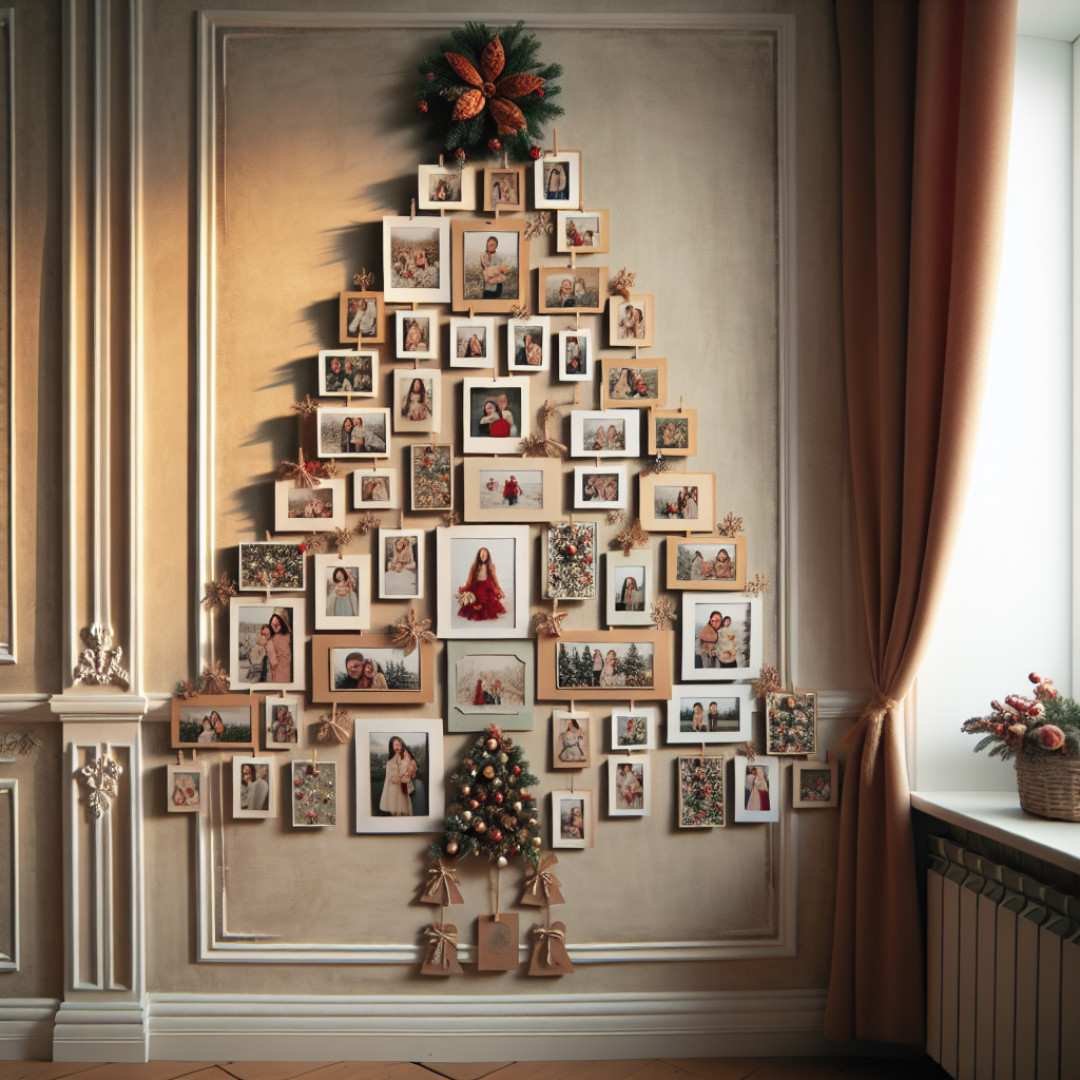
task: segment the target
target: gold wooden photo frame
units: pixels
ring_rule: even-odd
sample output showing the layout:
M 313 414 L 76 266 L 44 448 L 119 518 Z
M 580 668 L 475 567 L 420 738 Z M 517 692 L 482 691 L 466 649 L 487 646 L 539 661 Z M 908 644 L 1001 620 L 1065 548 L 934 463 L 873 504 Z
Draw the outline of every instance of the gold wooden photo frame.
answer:
M 552 522 L 562 515 L 561 496 L 563 486 L 561 461 L 553 458 L 532 458 L 516 459 L 505 457 L 466 457 L 464 461 L 464 521 L 469 522 Z
M 339 340 L 341 344 L 365 345 L 382 344 L 386 342 L 386 309 L 383 291 L 341 291 L 339 299 Z
M 483 209 L 488 212 L 524 212 L 526 204 L 526 171 L 524 166 L 486 166 L 483 171 Z
M 609 210 L 571 210 L 561 209 L 556 212 L 555 249 L 558 253 L 587 255 L 608 253 L 610 248 Z
M 392 635 L 361 633 L 317 634 L 312 637 L 312 701 L 317 703 L 362 704 L 420 704 L 432 701 L 434 696 L 434 651 L 428 642 L 421 642 L 407 655 L 402 647 L 395 644 Z
M 669 631 L 621 628 L 613 630 L 563 630 L 561 636 L 546 637 L 538 641 L 538 698 L 542 700 L 565 701 L 669 700 L 671 694 L 673 634 Z
M 653 294 L 633 292 L 628 297 L 612 296 L 609 303 L 609 346 L 614 347 L 650 347 L 654 344 L 655 334 L 655 299 Z
M 639 475 L 639 514 L 642 527 L 648 531 L 687 532 L 711 532 L 715 527 L 715 474 L 709 473 L 666 472 L 661 474 Z
M 603 357 L 601 361 L 601 408 L 650 408 L 661 405 L 666 401 L 667 389 L 667 359 L 658 357 L 624 359 L 620 357 Z
M 691 537 L 669 537 L 666 542 L 666 588 L 670 590 L 741 591 L 745 588 L 747 569 L 747 540 L 744 534 L 729 537 L 713 533 L 708 535 L 695 535 Z
M 538 312 L 548 314 L 599 314 L 603 312 L 609 269 L 605 266 L 577 264 L 573 266 L 539 266 L 538 271 Z
M 452 305 L 454 310 L 482 313 L 508 313 L 516 307 L 530 307 L 529 241 L 526 236 L 527 221 L 523 218 L 500 217 L 493 219 L 454 219 L 451 223 L 452 281 Z
M 661 408 L 653 406 L 649 408 L 647 419 L 647 449 L 650 456 L 661 454 L 666 457 L 687 457 L 695 455 L 697 451 L 698 419 L 697 409 L 680 407 L 676 409 Z
M 261 699 L 253 694 L 197 695 L 187 698 L 174 696 L 171 701 L 170 746 L 174 749 L 226 750 L 231 749 L 252 749 L 256 747 Z

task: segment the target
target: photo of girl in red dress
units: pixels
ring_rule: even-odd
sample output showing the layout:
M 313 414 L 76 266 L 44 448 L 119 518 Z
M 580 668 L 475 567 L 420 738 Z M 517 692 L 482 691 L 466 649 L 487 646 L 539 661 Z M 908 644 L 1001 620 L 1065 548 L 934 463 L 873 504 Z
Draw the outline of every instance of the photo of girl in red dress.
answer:
M 505 598 L 505 594 L 499 584 L 494 563 L 487 547 L 479 547 L 464 584 L 458 591 L 459 616 L 472 621 L 487 621 L 497 619 L 507 611 L 502 602 Z

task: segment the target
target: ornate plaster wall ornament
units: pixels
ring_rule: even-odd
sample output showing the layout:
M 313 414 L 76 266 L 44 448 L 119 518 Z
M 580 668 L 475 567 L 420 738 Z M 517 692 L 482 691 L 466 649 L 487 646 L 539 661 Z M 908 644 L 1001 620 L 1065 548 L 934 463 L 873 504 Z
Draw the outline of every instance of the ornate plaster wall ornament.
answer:
M 98 755 L 92 762 L 82 767 L 79 771 L 85 782 L 87 789 L 87 800 L 89 808 L 95 819 L 99 819 L 111 809 L 111 800 L 118 795 L 118 780 L 123 771 L 122 766 L 109 755 Z
M 113 634 L 110 627 L 96 623 L 83 630 L 82 635 L 87 647 L 81 652 L 74 674 L 74 682 L 79 683 L 88 683 L 98 685 L 117 685 L 124 689 L 128 688 L 130 681 L 129 675 L 122 665 L 123 650 L 120 645 L 113 646 Z

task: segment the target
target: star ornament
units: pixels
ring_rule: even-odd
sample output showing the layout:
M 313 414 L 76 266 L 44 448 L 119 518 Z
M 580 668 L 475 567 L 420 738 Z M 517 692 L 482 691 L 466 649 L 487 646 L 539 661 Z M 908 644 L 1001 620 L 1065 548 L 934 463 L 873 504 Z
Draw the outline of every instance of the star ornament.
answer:
M 444 52 L 444 58 L 464 86 L 454 105 L 453 121 L 468 121 L 480 115 L 486 108 L 494 119 L 499 135 L 514 135 L 528 128 L 526 117 L 515 101 L 543 89 L 546 81 L 540 76 L 529 73 L 505 75 L 506 55 L 500 38 L 497 34 L 482 48 L 479 69 L 466 57 L 458 52 Z

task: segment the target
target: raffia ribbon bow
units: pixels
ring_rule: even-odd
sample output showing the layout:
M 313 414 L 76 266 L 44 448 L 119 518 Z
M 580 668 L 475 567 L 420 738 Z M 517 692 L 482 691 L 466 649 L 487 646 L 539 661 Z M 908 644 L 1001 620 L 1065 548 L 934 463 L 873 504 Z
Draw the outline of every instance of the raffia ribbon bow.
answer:
M 302 447 L 297 452 L 297 461 L 293 462 L 285 460 L 281 461 L 278 468 L 278 474 L 280 478 L 294 481 L 297 486 L 303 488 L 314 488 L 320 486 L 321 481 L 318 476 L 314 475 L 305 459 Z
M 542 891 L 544 903 L 551 903 L 553 896 L 558 898 L 557 902 L 562 902 L 560 883 L 550 868 L 558 862 L 556 856 L 550 854 L 543 857 L 537 867 L 528 872 L 525 883 L 525 893 L 538 900 Z
M 554 941 L 560 944 L 565 944 L 565 932 L 562 928 L 540 926 L 533 929 L 534 936 L 542 943 L 544 965 L 549 967 L 554 966 L 555 962 L 552 955 L 552 942 Z
M 464 903 L 458 885 L 458 878 L 456 869 L 448 866 L 440 861 L 427 870 L 428 881 L 424 891 L 424 900 L 429 899 L 443 906 Z
M 425 935 L 429 945 L 433 947 L 430 956 L 430 961 L 444 968 L 449 968 L 450 964 L 451 950 L 457 947 L 457 935 L 456 930 L 446 930 L 442 926 L 432 925 L 425 929 Z

